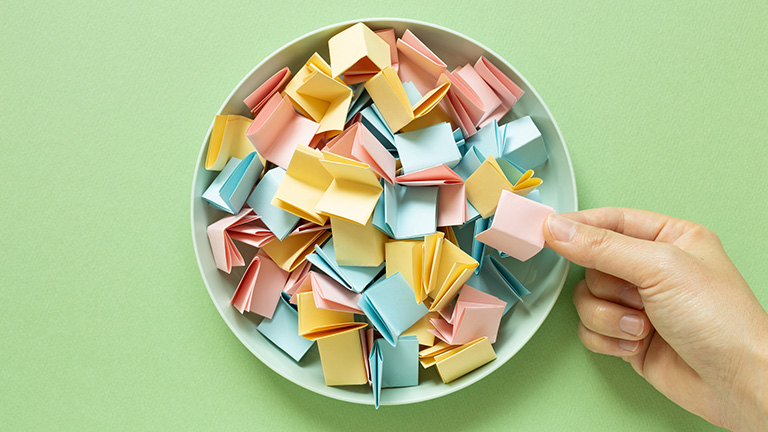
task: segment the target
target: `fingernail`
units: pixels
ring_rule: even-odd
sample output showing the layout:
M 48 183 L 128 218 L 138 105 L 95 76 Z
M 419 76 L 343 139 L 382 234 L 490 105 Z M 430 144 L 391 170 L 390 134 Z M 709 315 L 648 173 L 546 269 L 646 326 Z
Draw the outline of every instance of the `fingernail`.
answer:
M 631 287 L 623 290 L 620 294 L 620 299 L 622 303 L 628 306 L 638 309 L 643 309 L 643 304 L 642 299 L 637 289 L 638 288 Z
M 576 224 L 571 220 L 556 214 L 552 214 L 547 218 L 548 229 L 555 240 L 562 242 L 566 242 L 570 241 L 576 229 Z
M 632 341 L 621 339 L 618 342 L 619 347 L 624 350 L 629 352 L 633 352 L 637 349 L 639 345 L 639 341 Z
M 620 320 L 620 326 L 621 330 L 629 334 L 634 336 L 638 336 L 642 334 L 644 325 L 644 321 L 639 316 L 635 315 L 624 315 Z

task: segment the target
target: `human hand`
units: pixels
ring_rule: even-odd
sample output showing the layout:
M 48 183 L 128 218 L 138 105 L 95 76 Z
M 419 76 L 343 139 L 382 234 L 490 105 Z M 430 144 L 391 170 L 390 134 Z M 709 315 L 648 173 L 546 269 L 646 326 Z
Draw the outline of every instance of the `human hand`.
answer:
M 543 230 L 548 245 L 563 257 L 586 268 L 585 279 L 575 286 L 573 297 L 580 319 L 578 334 L 585 346 L 594 352 L 621 357 L 652 385 L 675 403 L 717 425 L 733 429 L 768 430 L 768 316 L 741 275 L 727 256 L 718 237 L 711 231 L 696 223 L 645 211 L 615 208 L 603 208 L 547 217 Z

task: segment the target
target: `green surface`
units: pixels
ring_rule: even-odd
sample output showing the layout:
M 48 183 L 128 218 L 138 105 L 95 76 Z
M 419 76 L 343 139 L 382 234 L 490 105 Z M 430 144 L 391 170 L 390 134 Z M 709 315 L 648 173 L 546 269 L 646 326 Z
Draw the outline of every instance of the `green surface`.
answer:
M 260 60 L 285 43 L 315 28 L 358 17 L 397 16 L 434 22 L 467 34 L 509 60 L 538 90 L 559 123 L 573 159 L 581 208 L 616 205 L 655 210 L 700 222 L 715 230 L 763 304 L 768 306 L 766 200 L 766 59 L 768 8 L 762 1 L 674 4 L 665 1 L 568 4 L 558 2 L 414 2 L 231 2 L 223 3 L 147 4 L 83 2 L 5 2 L 0 18 L 0 122 L 3 137 L 0 176 L 3 193 L 0 270 L 0 421 L 4 430 L 201 429 L 230 430 L 414 430 L 708 430 L 708 424 L 671 403 L 634 374 L 624 361 L 588 353 L 576 338 L 577 316 L 569 296 L 584 270 L 572 270 L 563 294 L 541 329 L 519 354 L 489 377 L 467 389 L 435 401 L 381 410 L 329 400 L 292 384 L 262 365 L 231 333 L 211 303 L 196 266 L 189 227 L 189 193 L 195 160 L 212 117 L 235 84 Z

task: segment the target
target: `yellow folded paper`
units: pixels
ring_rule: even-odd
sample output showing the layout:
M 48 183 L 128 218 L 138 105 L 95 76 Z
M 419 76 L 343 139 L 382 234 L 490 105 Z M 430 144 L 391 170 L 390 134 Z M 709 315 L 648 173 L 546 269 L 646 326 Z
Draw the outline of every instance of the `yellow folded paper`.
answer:
M 325 382 L 327 386 L 346 385 L 359 385 L 368 383 L 361 336 L 359 331 L 352 331 L 321 339 L 317 341 Z
M 517 182 L 513 187 L 513 192 L 519 195 L 524 196 L 533 191 L 537 187 L 543 183 L 542 179 L 533 177 L 535 171 L 531 170 L 527 170 L 523 175 Z
M 392 132 L 399 131 L 414 120 L 425 116 L 434 109 L 450 88 L 450 82 L 446 81 L 426 94 L 415 105 L 411 106 L 402 83 L 393 67 L 386 67 L 365 83 L 365 87 Z
M 358 224 L 362 226 L 370 219 L 377 202 L 383 190 L 376 175 L 367 164 L 328 152 L 323 152 L 324 159 L 319 162 L 334 179 L 314 208 L 322 214 L 344 219 Z
M 241 160 L 256 149 L 246 136 L 246 132 L 253 119 L 237 115 L 216 115 L 211 133 L 206 160 L 205 169 L 215 171 L 221 171 L 232 156 Z
M 429 309 L 433 311 L 443 309 L 455 298 L 461 288 L 471 275 L 474 269 L 479 265 L 477 261 L 463 251 L 453 243 L 445 239 L 442 231 L 437 233 L 425 236 L 424 249 L 423 273 L 424 277 L 422 284 L 424 291 L 434 300 Z
M 427 348 L 423 349 L 419 352 L 419 360 L 423 368 L 428 368 L 434 366 L 436 362 L 435 358 L 436 356 L 449 351 L 452 349 L 458 347 L 449 344 L 441 340 L 438 341 L 438 342 Z
M 296 295 L 297 299 L 298 313 L 298 334 L 303 337 L 310 340 L 317 340 L 360 329 L 366 327 L 367 323 L 355 322 L 354 314 L 349 312 L 344 312 L 317 308 L 314 299 L 314 292 L 301 292 Z
M 491 216 L 495 211 L 502 192 L 504 190 L 513 191 L 514 187 L 505 176 L 495 159 L 491 155 L 485 160 L 475 172 L 466 179 L 465 184 L 465 189 L 467 198 L 480 214 L 484 218 Z
M 442 247 L 444 235 L 441 231 L 433 234 L 425 236 L 422 248 L 422 289 L 419 297 L 422 300 L 416 299 L 420 302 L 424 300 L 437 288 L 437 276 L 438 268 L 442 251 Z
M 333 178 L 320 162 L 323 158 L 321 151 L 304 146 L 298 146 L 287 168 L 285 177 L 281 182 L 270 204 L 319 225 L 325 225 L 329 216 L 321 214 L 314 209 L 323 196 L 333 180 Z
M 331 236 L 331 233 L 325 230 L 292 235 L 287 237 L 281 241 L 276 238 L 261 248 L 279 267 L 286 271 L 292 271 L 305 261 L 307 255 L 313 252 L 315 245 L 320 245 Z
M 441 340 L 433 346 L 422 350 L 419 353 L 420 362 L 424 368 L 428 368 L 434 365 L 436 365 L 439 374 L 444 383 L 448 383 L 482 366 L 495 359 L 496 355 L 490 342 L 486 336 L 460 346 L 451 346 Z
M 352 90 L 341 80 L 332 78 L 330 66 L 315 52 L 306 63 L 286 86 L 284 93 L 301 113 L 319 124 L 318 133 L 327 132 L 332 136 L 337 134 L 343 130 L 346 117 L 352 97 Z
M 430 312 L 410 327 L 410 328 L 400 335 L 400 337 L 407 336 L 416 336 L 420 345 L 428 346 L 430 347 L 434 345 L 435 335 L 429 332 L 429 330 L 435 330 L 430 320 L 439 318 L 439 314 L 436 312 Z
M 422 296 L 422 249 L 423 241 L 417 240 L 388 240 L 385 246 L 386 268 L 386 277 L 390 277 L 397 273 L 401 273 L 414 290 L 415 298 L 418 303 L 422 302 L 426 299 L 426 295 Z
M 385 244 L 388 237 L 373 225 L 371 217 L 364 226 L 339 218 L 331 217 L 331 227 L 333 238 L 335 255 L 337 263 L 344 266 L 373 267 L 378 266 L 385 260 Z
M 328 39 L 332 76 L 337 77 L 343 73 L 360 74 L 375 73 L 386 67 L 391 66 L 390 47 L 383 39 L 364 24 L 358 23 Z

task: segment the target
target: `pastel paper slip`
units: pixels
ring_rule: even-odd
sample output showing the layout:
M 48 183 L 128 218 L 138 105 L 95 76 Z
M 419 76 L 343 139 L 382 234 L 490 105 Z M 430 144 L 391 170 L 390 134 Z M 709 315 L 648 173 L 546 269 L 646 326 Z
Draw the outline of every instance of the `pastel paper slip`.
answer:
M 237 115 L 216 115 L 210 137 L 206 159 L 205 167 L 207 170 L 220 171 L 225 167 L 230 158 L 234 157 L 242 160 L 249 154 L 254 151 L 254 147 L 246 136 L 246 132 L 251 123 L 249 118 Z
M 505 127 L 500 127 L 495 120 L 479 129 L 473 136 L 466 139 L 466 147 L 475 147 L 483 156 L 492 156 L 497 159 L 503 157 L 505 142 Z
M 298 313 L 282 296 L 271 319 L 265 318 L 261 322 L 256 328 L 260 333 L 297 362 L 301 360 L 315 342 L 301 337 L 298 333 Z
M 400 132 L 408 132 L 413 130 L 420 129 L 436 124 L 446 122 L 451 123 L 451 119 L 442 107 L 438 104 L 428 113 L 420 117 L 416 118 L 407 125 L 402 128 Z M 403 86 L 410 103 L 415 104 L 421 100 L 422 94 L 417 89 L 415 85 L 411 82 L 403 82 Z
M 248 222 L 232 226 L 226 231 L 231 239 L 257 248 L 261 248 L 276 238 L 274 234 L 269 229 L 261 220 L 258 215 L 254 215 L 256 218 Z
M 425 169 L 397 177 L 396 183 L 408 186 L 438 186 L 438 206 L 436 223 L 438 227 L 464 224 L 468 217 L 467 201 L 463 179 L 446 165 L 442 164 L 435 167 Z
M 548 157 L 545 145 L 540 132 L 534 123 L 530 116 L 524 116 L 505 125 L 505 138 L 503 156 L 512 163 L 525 169 L 531 169 L 539 166 L 547 161 Z
M 242 256 L 236 247 L 229 233 L 230 229 L 257 219 L 250 208 L 245 208 L 236 215 L 225 217 L 207 227 L 207 234 L 215 262 L 218 269 L 227 273 L 231 272 L 232 267 L 242 266 L 245 264 Z
M 360 294 L 351 291 L 331 278 L 321 273 L 310 271 L 309 276 L 316 307 L 319 308 L 337 311 L 362 314 L 362 310 L 358 306 Z
M 366 164 L 377 174 L 391 184 L 394 183 L 397 161 L 391 154 L 362 123 L 356 123 L 347 129 L 328 143 L 327 151 L 347 158 L 351 158 Z
M 359 331 L 348 331 L 334 336 L 323 338 L 317 341 L 323 373 L 326 385 L 330 386 L 347 385 L 359 385 L 368 383 L 365 364 L 365 358 Z
M 421 100 L 412 106 L 402 83 L 393 68 L 387 67 L 366 82 L 365 87 L 392 132 L 398 131 L 415 119 L 425 116 L 436 106 L 448 91 L 451 84 L 447 81 L 425 94 Z
M 333 177 L 323 166 L 320 162 L 324 158 L 320 151 L 301 146 L 297 148 L 290 161 L 284 178 L 278 188 L 270 204 L 319 225 L 325 225 L 329 216 L 319 213 L 316 209 L 317 204 L 333 181 Z
M 374 326 L 391 345 L 395 346 L 399 335 L 405 331 L 421 318 L 429 312 L 423 304 L 417 304 L 413 297 L 413 291 L 403 276 L 398 273 L 390 277 L 378 281 L 364 291 L 360 300 L 359 306 Z
M 487 255 L 483 257 L 480 273 L 473 276 L 466 283 L 479 290 L 492 295 L 498 298 L 506 303 L 504 314 L 508 313 L 511 308 L 526 295 L 531 293 L 499 260 L 492 255 Z
M 425 294 L 433 299 L 430 311 L 440 310 L 449 305 L 456 296 L 463 285 L 470 277 L 479 263 L 463 251 L 455 244 L 445 239 L 442 232 L 425 237 L 423 249 L 422 298 Z
M 256 152 L 252 152 L 242 160 L 233 157 L 205 191 L 202 196 L 208 203 L 214 207 L 232 214 L 238 213 L 242 208 L 264 167 L 258 157 Z
M 345 120 L 347 124 L 346 123 L 346 128 L 349 127 L 351 122 L 354 123 L 358 121 L 353 121 L 352 122 L 353 118 L 357 118 L 357 114 L 365 108 L 371 101 L 370 95 L 368 94 L 363 85 L 357 85 L 353 90 L 353 94 L 349 109 Z
M 326 215 L 347 220 L 363 226 L 370 219 L 377 202 L 382 192 L 382 188 L 377 177 L 367 164 L 330 153 L 324 151 L 324 160 L 319 161 L 333 178 L 333 180 L 315 207 L 316 211 Z
M 465 185 L 467 196 L 470 202 L 477 210 L 483 218 L 487 218 L 495 213 L 501 195 L 504 190 L 524 196 L 542 183 L 541 179 L 533 177 L 533 171 L 529 169 L 513 186 L 509 181 L 496 160 L 492 156 L 488 156 L 481 166 L 465 181 Z
M 293 297 L 296 292 L 304 279 L 306 278 L 311 268 L 311 263 L 305 260 L 305 261 L 295 268 L 294 270 L 290 272 L 289 277 L 284 287 L 283 292 L 289 296 L 291 304 L 296 304 Z
M 276 167 L 266 172 L 250 195 L 247 200 L 248 205 L 260 216 L 261 220 L 274 234 L 277 238 L 281 240 L 285 239 L 298 223 L 300 218 L 297 216 L 270 204 L 280 184 L 285 177 L 286 171 L 280 167 Z
M 422 365 L 428 367 L 435 365 L 442 380 L 447 384 L 488 363 L 497 358 L 489 340 L 484 337 L 460 346 L 451 346 L 444 343 L 439 344 L 421 351 L 419 354 Z
M 435 342 L 435 335 L 431 331 L 435 329 L 431 322 L 432 319 L 437 319 L 440 315 L 436 312 L 430 312 L 415 323 L 407 330 L 401 334 L 399 341 L 406 336 L 412 336 L 416 337 L 420 345 L 429 346 L 433 346 Z
M 260 315 L 267 318 L 271 318 L 281 297 L 281 293 L 289 274 L 277 266 L 278 265 L 260 250 L 249 265 L 236 289 L 230 302 L 241 314 L 247 311 Z
M 363 23 L 357 23 L 331 37 L 328 42 L 329 47 L 332 75 L 336 77 L 342 74 L 349 75 L 365 75 L 374 74 L 384 68 L 391 66 L 390 47 L 384 39 L 375 33 Z
M 331 337 L 343 333 L 350 332 L 357 334 L 357 330 L 366 326 L 367 324 L 360 322 L 356 322 L 353 313 L 319 308 L 316 304 L 314 299 L 315 295 L 311 292 L 302 292 L 297 294 L 298 318 L 298 334 L 303 337 L 310 340 L 316 340 Z
M 406 30 L 403 35 L 397 42 L 397 48 L 400 61 L 400 66 L 398 74 L 403 82 L 413 82 L 420 93 L 425 94 L 434 88 L 436 83 L 442 72 L 446 70 L 446 64 L 415 36 L 410 30 Z
M 454 141 L 452 129 L 450 123 L 439 123 L 428 127 L 395 135 L 395 143 L 403 168 L 403 174 L 408 174 L 443 164 L 452 167 L 458 164 L 462 157 Z
M 508 191 L 503 191 L 492 223 L 488 229 L 475 235 L 476 240 L 507 254 L 521 261 L 527 260 L 542 250 L 545 242 L 542 231 L 543 224 L 548 215 L 554 213 L 554 209 L 550 207 Z
M 384 192 L 380 198 L 374 211 L 373 224 L 389 236 L 398 239 L 407 239 L 420 237 L 436 232 L 438 187 L 409 187 L 384 183 Z
M 481 56 L 474 65 L 475 70 L 491 88 L 501 100 L 501 105 L 491 117 L 491 118 L 499 120 L 508 112 L 523 95 L 524 91 L 487 59 Z
M 400 337 L 396 346 L 392 346 L 384 342 L 384 339 L 378 339 L 373 342 L 372 350 L 369 357 L 369 361 L 371 365 L 371 378 L 374 395 L 374 403 L 377 409 L 380 404 L 380 392 L 382 388 L 418 386 L 419 342 L 417 338 L 413 336 Z
M 337 263 L 344 266 L 377 267 L 383 263 L 385 258 L 385 244 L 388 237 L 373 225 L 372 218 L 363 226 L 341 219 L 331 217 L 331 228 L 334 241 L 334 246 Z
M 381 143 L 391 152 L 395 152 L 394 136 L 392 132 L 389 128 L 375 105 L 372 105 L 367 107 L 360 112 L 361 116 L 360 123 L 364 125 L 376 138 Z
M 501 319 L 506 306 L 505 302 L 491 295 L 478 290 L 466 284 L 462 289 L 451 314 L 442 318 L 436 318 L 431 321 L 435 329 L 429 332 L 451 345 L 461 345 L 486 336 L 490 343 L 495 343 Z
M 341 265 L 336 261 L 334 239 L 332 238 L 321 247 L 315 245 L 315 252 L 306 257 L 313 265 L 338 282 L 355 292 L 360 293 L 380 274 L 384 267 L 383 263 L 375 267 L 346 266 Z
M 291 72 L 287 66 L 276 73 L 255 90 L 247 97 L 243 101 L 255 117 L 260 110 L 273 95 L 281 92 L 291 77 Z
M 326 230 L 320 231 L 311 231 L 294 235 L 290 235 L 284 240 L 275 240 L 266 245 L 261 249 L 271 257 L 278 265 L 278 266 L 286 271 L 294 271 L 297 267 L 303 263 L 307 256 L 311 254 L 315 246 L 324 243 L 332 234 Z
M 496 94 L 471 65 L 467 64 L 465 66 L 457 68 L 453 73 L 456 76 L 460 77 L 465 85 L 472 89 L 480 103 L 482 109 L 482 113 L 476 121 L 476 126 L 481 127 L 486 123 L 500 118 L 498 108 L 501 107 L 502 102 Z
M 427 297 L 421 295 L 422 287 L 422 259 L 423 255 L 422 246 L 425 243 L 421 240 L 390 240 L 386 242 L 385 248 L 386 262 L 385 260 L 386 273 L 386 277 L 390 277 L 398 273 L 402 275 L 413 290 L 415 295 L 415 300 L 420 303 Z
M 296 113 L 289 100 L 276 93 L 266 103 L 254 119 L 247 131 L 247 136 L 254 146 L 265 159 L 281 167 L 286 168 L 296 147 L 306 147 L 312 140 L 318 130 L 319 124 Z

